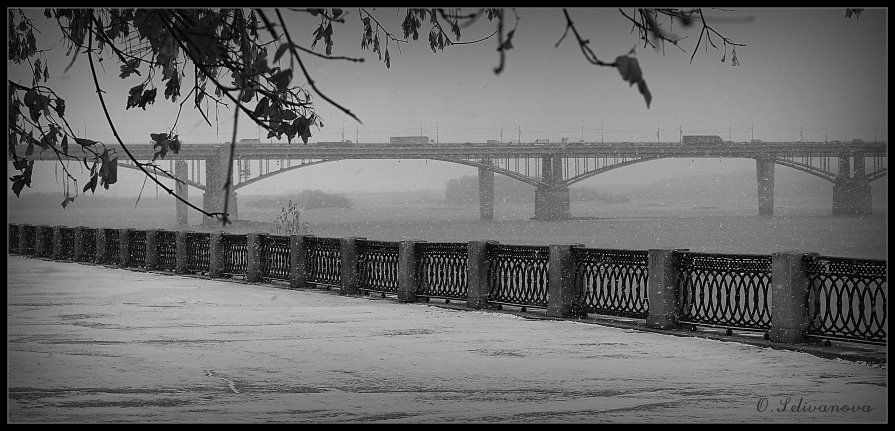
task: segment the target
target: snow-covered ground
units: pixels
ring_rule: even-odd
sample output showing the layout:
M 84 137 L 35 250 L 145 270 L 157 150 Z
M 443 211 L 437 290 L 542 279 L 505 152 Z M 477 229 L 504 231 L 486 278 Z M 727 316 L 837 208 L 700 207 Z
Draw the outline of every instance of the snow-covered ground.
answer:
M 245 284 L 23 258 L 11 256 L 7 269 L 8 422 L 508 422 L 531 423 L 566 422 L 887 422 L 887 366 L 820 358 L 809 354 L 692 337 L 681 337 L 567 321 L 531 320 L 495 312 L 457 310 L 362 297 L 343 297 L 331 292 L 287 290 L 271 286 Z

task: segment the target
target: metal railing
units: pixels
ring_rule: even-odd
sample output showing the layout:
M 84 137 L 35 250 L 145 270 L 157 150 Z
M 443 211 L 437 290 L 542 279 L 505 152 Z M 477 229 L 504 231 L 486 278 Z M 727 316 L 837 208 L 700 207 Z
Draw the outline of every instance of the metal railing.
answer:
M 35 254 L 36 246 L 36 226 L 24 224 L 22 230 L 20 239 L 23 243 L 20 250 L 20 255 L 30 256 Z
M 339 287 L 341 284 L 341 240 L 337 238 L 322 238 L 309 236 L 306 237 L 307 251 L 307 282 L 318 285 Z
M 40 240 L 41 244 L 41 248 L 39 252 L 39 257 L 43 257 L 47 258 L 52 257 L 53 253 L 54 241 L 53 234 L 54 236 L 53 228 L 50 226 L 41 226 L 39 227 L 41 235 Z
M 490 303 L 524 306 L 529 306 L 546 308 L 548 304 L 549 258 L 549 246 L 526 246 L 495 244 L 488 244 L 487 249 L 489 260 L 489 277 L 491 289 L 488 300 Z
M 718 254 L 687 252 L 678 253 L 680 271 L 677 286 L 681 301 L 681 315 L 678 322 L 730 328 L 768 331 L 771 323 L 771 256 L 735 254 Z
M 20 231 L 20 227 L 17 225 L 8 224 L 8 250 L 9 254 L 19 254 L 20 241 L 20 237 L 19 235 Z
M 96 250 L 97 246 L 96 235 L 96 229 L 90 228 L 82 228 L 81 233 L 79 254 L 75 260 L 82 262 L 94 262 L 96 259 Z
M 466 300 L 468 296 L 468 243 L 419 243 L 418 248 L 419 257 L 418 264 L 418 279 L 419 285 L 417 295 L 423 297 Z
M 810 318 L 807 334 L 811 336 L 881 344 L 887 344 L 887 269 L 885 261 L 831 257 L 806 256 L 804 264 L 809 282 L 808 311 Z
M 220 243 L 220 268 L 223 275 L 235 276 L 238 275 L 245 276 L 247 273 L 247 239 L 246 235 L 227 234 L 221 234 Z
M 74 251 L 74 245 L 75 233 L 74 228 L 62 226 L 64 227 L 60 227 L 60 249 L 58 258 L 62 260 L 75 260 Z
M 395 242 L 373 241 L 358 239 L 357 243 L 358 289 L 365 292 L 391 293 L 398 294 L 398 261 L 399 243 Z
M 579 296 L 575 303 L 580 312 L 638 318 L 646 318 L 649 308 L 647 293 L 648 265 L 648 251 L 636 251 L 593 249 L 572 247 L 572 258 L 575 263 L 575 283 Z
M 723 254 L 677 251 L 667 255 L 672 262 L 651 267 L 652 252 L 571 247 L 567 259 L 560 253 L 558 270 L 574 272 L 573 282 L 563 276 L 562 286 L 553 286 L 563 303 L 572 288 L 571 312 L 641 318 L 650 317 L 650 276 L 665 280 L 674 279 L 677 307 L 674 322 L 742 330 L 772 331 L 772 288 L 806 301 L 807 316 L 781 306 L 784 322 L 778 322 L 779 329 L 799 319 L 808 326 L 804 336 L 876 344 L 887 344 L 887 261 L 804 255 L 804 273 L 786 272 L 785 265 L 774 266 L 769 255 Z M 550 295 L 550 247 L 489 244 L 471 263 L 468 243 L 417 243 L 411 261 L 416 261 L 416 277 L 399 277 L 400 243 L 359 239 L 354 241 L 306 236 L 304 240 L 304 280 L 312 285 L 342 287 L 343 246 L 356 257 L 357 289 L 366 292 L 397 293 L 406 286 L 411 297 L 468 300 L 472 289 L 489 303 L 547 308 Z M 79 256 L 74 256 L 75 228 L 59 227 L 58 242 L 54 241 L 52 226 L 9 225 L 10 250 L 17 249 L 24 256 L 33 255 L 40 241 L 41 257 L 92 262 L 102 253 L 101 264 L 117 264 L 120 258 L 121 230 L 80 228 Z M 184 232 L 183 256 L 178 255 L 177 232 L 156 230 L 155 261 L 159 270 L 173 272 L 182 263 L 188 272 L 211 274 L 211 233 Z M 252 263 L 261 279 L 292 281 L 291 252 L 291 237 L 260 234 L 260 247 Z M 248 275 L 248 235 L 222 234 L 216 250 L 221 276 Z M 147 231 L 130 231 L 129 249 L 123 266 L 145 268 L 147 258 Z M 469 286 L 471 266 L 486 279 L 475 278 L 476 286 Z M 774 273 L 784 278 L 775 285 L 771 282 Z M 97 235 L 103 231 L 105 240 L 97 244 Z M 782 259 L 792 259 L 792 253 L 783 253 Z
M 160 230 L 156 232 L 156 268 L 154 269 L 161 271 L 175 272 L 176 268 L 176 232 L 172 231 Z
M 127 253 L 128 257 L 127 267 L 136 268 L 145 268 L 146 260 L 146 231 L 140 230 L 129 231 L 128 241 L 129 241 Z
M 185 235 L 186 261 L 186 268 L 188 272 L 195 273 L 201 273 L 208 274 L 210 270 L 210 233 L 188 232 Z
M 104 244 L 105 254 L 104 259 L 100 263 L 104 264 L 115 265 L 119 264 L 120 256 L 120 231 L 117 229 L 105 229 L 105 237 Z
M 290 262 L 291 256 L 289 236 L 261 235 L 260 238 L 261 245 L 260 250 L 260 276 L 262 279 L 290 281 Z

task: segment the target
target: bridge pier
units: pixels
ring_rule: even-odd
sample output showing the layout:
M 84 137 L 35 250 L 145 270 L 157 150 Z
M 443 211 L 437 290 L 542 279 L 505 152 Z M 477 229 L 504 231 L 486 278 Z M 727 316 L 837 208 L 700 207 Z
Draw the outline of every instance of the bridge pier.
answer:
M 175 201 L 176 216 L 177 224 L 183 226 L 188 225 L 188 215 L 189 207 L 183 202 L 179 200 Z M 185 180 L 188 178 L 188 169 L 186 160 L 176 160 L 174 164 L 174 173 L 176 179 Z M 186 184 L 175 182 L 175 188 L 174 188 L 176 195 L 188 201 L 188 187 Z
M 852 171 L 851 160 L 849 154 L 840 154 L 839 159 L 839 175 L 834 183 L 833 192 L 832 215 L 837 216 L 872 215 L 872 197 L 869 182 L 866 177 L 863 152 L 855 152 L 852 157 L 854 161 L 854 171 Z
M 535 209 L 534 220 L 549 221 L 554 221 L 567 220 L 571 219 L 569 190 L 567 186 L 560 186 L 558 187 L 538 187 L 535 191 Z
M 480 219 L 485 220 L 493 220 L 494 216 L 494 172 L 483 168 L 478 168 L 479 192 L 480 214 Z
M 872 214 L 872 200 L 871 189 L 868 181 L 864 178 L 847 179 L 839 177 L 835 182 L 833 186 L 833 193 L 832 214 L 835 216 L 863 216 Z
M 534 220 L 550 221 L 571 220 L 570 201 L 568 186 L 562 183 L 562 157 L 557 155 L 553 156 L 544 156 L 542 160 L 542 179 L 548 184 L 545 186 L 538 186 L 535 191 L 535 209 Z
M 773 158 L 756 158 L 757 181 L 758 193 L 759 215 L 772 215 L 774 206 L 774 170 L 775 164 Z
M 225 154 L 229 147 L 227 146 L 222 146 L 216 155 L 206 159 L 206 190 L 203 197 L 203 208 L 206 212 L 215 213 L 219 213 L 223 212 L 226 193 L 224 186 L 226 183 L 228 170 L 226 165 L 229 161 L 229 154 Z M 236 192 L 231 191 L 228 204 L 228 211 L 230 221 L 238 220 Z M 202 224 L 211 224 L 217 221 L 213 218 L 205 217 Z

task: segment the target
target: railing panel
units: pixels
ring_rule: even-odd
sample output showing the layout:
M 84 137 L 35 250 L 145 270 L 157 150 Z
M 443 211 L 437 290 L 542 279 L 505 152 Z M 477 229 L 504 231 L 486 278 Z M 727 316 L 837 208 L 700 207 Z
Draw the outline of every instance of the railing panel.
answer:
M 53 251 L 54 242 L 53 235 L 53 226 L 41 226 L 41 237 L 42 249 L 39 255 L 39 257 L 49 258 L 52 257 Z
M 260 262 L 260 275 L 262 279 L 270 279 L 290 281 L 290 261 L 291 257 L 290 240 L 290 236 L 261 235 Z
M 221 274 L 230 276 L 239 275 L 245 276 L 247 272 L 247 235 L 226 234 L 222 234 L 220 242 L 221 258 Z
M 36 248 L 36 235 L 37 227 L 33 225 L 24 225 L 22 234 L 24 238 L 22 249 L 20 251 L 21 255 L 32 256 L 35 254 Z
M 399 243 L 379 241 L 357 240 L 358 270 L 358 289 L 362 291 L 386 293 L 398 293 L 398 265 Z
M 418 296 L 466 300 L 468 296 L 468 243 L 421 243 L 417 245 L 419 249 L 418 272 Z
M 74 228 L 64 226 L 60 228 L 60 253 L 57 259 L 64 260 L 74 260 L 74 241 L 75 233 Z
M 96 229 L 90 228 L 83 228 L 81 231 L 80 248 L 77 260 L 81 262 L 94 262 L 96 258 Z
M 156 232 L 156 261 L 157 265 L 156 269 L 160 271 L 165 271 L 174 272 L 176 268 L 176 232 L 172 231 L 160 230 Z
M 128 261 L 126 266 L 132 268 L 145 268 L 146 254 L 146 231 L 142 230 L 135 230 L 130 232 L 128 240 L 129 242 L 127 253 L 128 253 Z
M 19 241 L 20 226 L 15 224 L 8 224 L 8 250 L 9 254 L 19 254 L 20 250 L 19 249 L 20 244 Z
M 187 268 L 190 273 L 208 274 L 210 270 L 210 234 L 199 232 L 186 232 L 185 237 Z
M 547 307 L 548 303 L 549 261 L 549 246 L 521 246 L 497 244 L 488 244 L 489 262 L 489 275 L 491 283 L 489 302 L 522 306 Z
M 883 260 L 855 259 L 831 257 L 816 257 L 806 256 L 805 264 L 809 285 L 808 305 L 809 321 L 808 335 L 879 344 L 887 344 L 887 262 Z
M 771 277 L 772 265 L 770 256 L 697 253 L 691 251 L 678 254 L 680 271 L 677 288 L 681 298 L 681 316 L 679 321 L 683 323 L 700 324 L 740 329 L 763 330 L 770 330 L 771 316 Z
M 341 285 L 341 240 L 337 238 L 322 238 L 310 236 L 306 237 L 307 251 L 307 282 L 319 285 L 335 286 L 337 287 Z
M 118 265 L 120 260 L 120 231 L 117 229 L 107 229 L 105 232 L 105 256 L 101 264 Z
M 593 249 L 573 247 L 572 258 L 575 263 L 575 284 L 580 295 L 575 303 L 579 310 L 588 313 L 640 318 L 646 318 L 649 310 L 647 292 L 648 268 L 648 251 L 638 251 Z

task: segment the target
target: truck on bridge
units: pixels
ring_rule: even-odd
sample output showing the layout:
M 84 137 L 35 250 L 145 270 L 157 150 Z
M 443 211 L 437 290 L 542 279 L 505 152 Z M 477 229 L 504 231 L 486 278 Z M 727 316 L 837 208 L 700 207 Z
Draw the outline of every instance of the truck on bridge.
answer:
M 716 135 L 684 135 L 682 138 L 682 144 L 723 144 L 723 141 L 721 137 Z
M 401 136 L 399 137 L 390 137 L 389 144 L 396 146 L 419 145 L 429 145 L 435 143 L 430 140 L 428 136 Z

